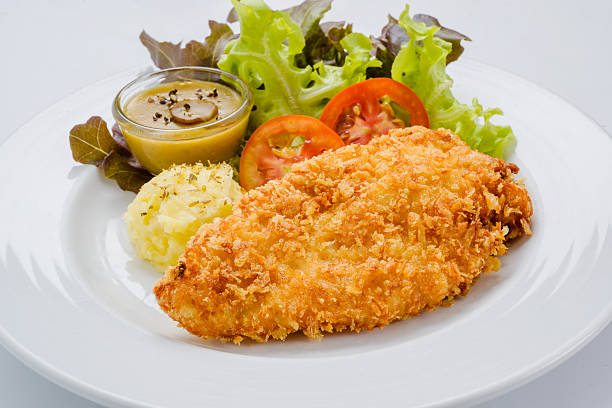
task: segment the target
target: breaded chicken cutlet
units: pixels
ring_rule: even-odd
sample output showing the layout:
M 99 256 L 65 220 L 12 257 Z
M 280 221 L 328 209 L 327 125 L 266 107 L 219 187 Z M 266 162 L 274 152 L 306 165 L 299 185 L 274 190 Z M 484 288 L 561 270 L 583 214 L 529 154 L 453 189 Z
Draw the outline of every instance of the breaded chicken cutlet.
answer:
M 154 292 L 162 309 L 189 332 L 206 339 L 214 338 L 239 342 L 246 338 L 261 341 L 284 338 L 292 332 L 302 331 L 311 338 L 320 338 L 324 332 L 372 329 L 451 303 L 453 298 L 466 293 L 478 275 L 499 269 L 498 255 L 506 253 L 506 240 L 530 233 L 531 200 L 523 184 L 513 179 L 518 167 L 473 150 L 450 131 L 413 127 L 394 131 L 365 145 L 352 144 L 295 165 L 289 174 L 248 192 L 235 207 L 233 215 L 203 226 L 188 245 L 177 266 L 168 270 L 155 286 Z

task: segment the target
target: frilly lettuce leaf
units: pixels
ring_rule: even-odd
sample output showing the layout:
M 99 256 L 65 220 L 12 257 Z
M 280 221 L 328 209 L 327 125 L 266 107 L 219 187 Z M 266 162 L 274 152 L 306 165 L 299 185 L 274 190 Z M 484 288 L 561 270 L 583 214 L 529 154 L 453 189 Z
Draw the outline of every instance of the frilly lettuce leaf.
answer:
M 218 64 L 219 68 L 237 75 L 252 87 L 256 109 L 252 113 L 250 124 L 253 128 L 274 117 L 290 114 L 302 114 L 318 117 L 328 100 L 347 86 L 365 79 L 365 72 L 368 67 L 377 66 L 380 62 L 370 57 L 371 41 L 362 34 L 352 33 L 344 37 L 340 43 L 347 53 L 343 66 L 326 65 L 321 61 L 313 66 L 299 67 L 296 62 L 296 56 L 301 53 L 305 45 L 305 40 L 300 26 L 291 19 L 288 13 L 272 10 L 261 0 L 232 1 L 240 20 L 241 29 L 239 38 L 231 41 L 225 49 L 225 53 Z
M 404 29 L 409 39 L 402 47 L 392 63 L 391 78 L 412 88 L 422 100 L 430 118 L 430 127 L 435 129 L 441 127 L 449 129 L 456 133 L 473 148 L 489 155 L 501 158 L 507 155 L 515 145 L 515 138 L 510 127 L 495 125 L 490 121 L 493 116 L 503 114 L 500 109 L 484 109 L 474 98 L 471 105 L 460 103 L 451 92 L 453 82 L 446 72 L 447 57 L 452 50 L 452 44 L 436 36 L 440 28 L 434 25 L 430 26 L 413 20 L 409 15 L 409 7 L 407 6 L 397 22 Z
M 387 24 L 382 28 L 380 36 L 371 38 L 374 47 L 373 51 L 377 58 L 382 62 L 382 66 L 378 68 L 370 68 L 367 73 L 368 78 L 375 77 L 391 77 L 391 67 L 394 60 L 404 44 L 408 43 L 411 39 L 405 29 L 400 26 L 397 19 L 389 15 Z M 414 21 L 425 23 L 428 26 L 436 26 L 440 28 L 434 35 L 439 38 L 451 43 L 452 47 L 446 58 L 447 65 L 456 60 L 460 57 L 464 50 L 461 41 L 472 41 L 469 37 L 457 31 L 442 26 L 436 18 L 432 16 L 424 14 L 418 14 L 413 17 Z
M 465 35 L 455 30 L 442 26 L 437 18 L 426 14 L 417 14 L 413 16 L 413 20 L 417 22 L 421 22 L 429 26 L 435 26 L 441 28 L 433 35 L 452 44 L 452 48 L 446 58 L 446 65 L 458 59 L 464 51 L 464 47 L 462 46 L 461 41 L 471 41 L 471 39 Z
M 321 19 L 331 8 L 332 0 L 305 0 L 299 4 L 282 10 L 289 14 L 292 21 L 299 25 L 302 32 L 305 38 L 305 45 L 301 53 L 296 56 L 296 64 L 300 67 L 305 67 L 323 61 L 328 64 L 337 65 L 342 65 L 347 53 L 339 43 L 344 37 L 352 32 L 352 24 L 347 24 L 343 21 L 339 22 L 330 22 L 320 23 Z M 236 10 L 233 6 L 227 17 L 227 21 L 231 23 L 238 22 L 240 19 Z
M 299 25 L 304 36 L 316 25 L 317 25 L 325 13 L 331 9 L 332 0 L 303 0 L 300 4 L 281 10 L 282 11 L 288 13 L 292 21 Z M 235 7 L 232 7 L 226 19 L 230 23 L 238 22 L 240 19 Z
M 352 32 L 352 24 L 347 24 L 343 21 L 337 22 L 330 22 L 320 23 L 323 17 L 331 8 L 332 0 L 306 0 L 301 3 L 285 10 L 290 16 L 291 20 L 299 25 L 305 38 L 305 45 L 301 53 L 296 56 L 296 62 L 298 66 L 303 67 L 309 65 L 313 65 L 321 61 L 327 64 L 340 66 L 344 64 L 347 53 L 340 42 L 343 38 Z

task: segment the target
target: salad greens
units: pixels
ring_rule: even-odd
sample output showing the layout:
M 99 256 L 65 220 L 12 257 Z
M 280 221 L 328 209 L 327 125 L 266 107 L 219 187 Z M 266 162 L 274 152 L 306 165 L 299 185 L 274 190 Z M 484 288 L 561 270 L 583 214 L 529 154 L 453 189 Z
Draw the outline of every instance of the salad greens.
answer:
M 305 48 L 305 39 L 300 25 L 293 21 L 287 12 L 271 10 L 262 0 L 231 0 L 240 20 L 241 30 L 240 37 L 227 45 L 225 52 L 218 63 L 219 68 L 239 76 L 250 86 L 254 94 L 254 100 L 257 110 L 252 112 L 250 124 L 253 129 L 275 117 L 291 114 L 300 114 L 318 117 L 328 101 L 341 90 L 350 85 L 366 79 L 366 69 L 381 64 L 370 56 L 371 41 L 364 34 L 351 33 L 340 39 L 340 45 L 348 53 L 341 66 L 327 65 L 322 61 L 303 67 L 298 66 L 295 58 Z
M 436 26 L 440 28 L 434 35 L 434 36 L 451 43 L 452 47 L 451 52 L 447 55 L 446 62 L 447 65 L 460 57 L 464 50 L 464 48 L 461 43 L 462 40 L 471 41 L 471 39 L 465 35 L 454 30 L 448 28 L 441 25 L 438 19 L 432 16 L 424 14 L 417 14 L 413 16 L 413 20 L 417 22 L 421 22 L 429 26 Z
M 292 21 L 299 25 L 305 38 L 305 43 L 304 48 L 300 54 L 295 57 L 296 63 L 299 67 L 305 67 L 308 65 L 313 65 L 320 61 L 324 61 L 328 64 L 343 65 L 346 54 L 345 50 L 339 43 L 344 37 L 352 32 L 352 25 L 341 22 L 331 22 L 319 23 L 326 12 L 330 10 L 332 5 L 332 0 L 306 0 L 298 5 L 282 10 L 288 13 Z M 232 8 L 227 18 L 228 22 L 232 23 L 240 21 L 236 8 Z
M 319 23 L 324 14 L 331 9 L 332 4 L 332 0 L 305 0 L 299 4 L 280 11 L 288 13 L 292 21 L 293 21 L 299 25 L 304 35 L 315 25 Z M 227 21 L 230 23 L 234 23 L 239 21 L 239 16 L 235 7 L 232 7 L 227 17 Z
M 382 62 L 381 68 L 368 69 L 368 78 L 373 77 L 391 77 L 391 67 L 394 60 L 404 44 L 407 44 L 410 40 L 408 33 L 399 23 L 397 19 L 389 15 L 388 22 L 383 28 L 379 37 L 373 38 L 374 50 L 377 59 Z M 447 65 L 456 60 L 462 55 L 464 48 L 461 43 L 462 40 L 471 41 L 470 38 L 454 30 L 442 26 L 436 18 L 425 14 L 416 14 L 413 18 L 414 21 L 423 23 L 429 26 L 436 26 L 441 29 L 435 33 L 434 36 L 450 43 L 452 47 L 446 58 Z
M 314 65 L 319 62 L 323 61 L 326 65 L 335 65 L 340 66 L 344 64 L 347 53 L 341 43 L 343 38 L 352 33 L 352 24 L 346 24 L 343 22 L 327 22 L 315 25 L 305 36 L 305 46 L 301 53 L 296 58 L 296 64 L 299 66 Z M 374 66 L 367 69 L 366 71 L 375 68 Z
M 411 40 L 402 46 L 391 67 L 391 78 L 412 88 L 422 100 L 429 115 L 431 128 L 443 127 L 452 130 L 473 148 L 495 157 L 502 157 L 515 145 L 515 138 L 509 126 L 499 126 L 491 123 L 491 117 L 502 114 L 501 110 L 497 108 L 485 110 L 474 97 L 471 105 L 461 103 L 453 96 L 451 89 L 453 82 L 445 71 L 447 57 L 452 49 L 452 44 L 434 35 L 441 29 L 434 25 L 430 26 L 413 20 L 409 15 L 409 7 L 407 5 L 398 22 Z
M 115 181 L 122 190 L 138 192 L 141 186 L 151 179 L 152 175 L 142 167 L 130 153 L 118 127 L 113 127 L 113 135 L 109 131 L 106 123 L 100 116 L 93 116 L 86 123 L 77 125 L 70 130 L 69 137 L 70 146 L 74 160 L 80 163 L 94 165 L 102 169 L 106 177 Z
M 139 37 L 142 43 L 148 50 L 155 65 L 161 69 L 185 66 L 205 66 L 212 67 L 216 66 L 222 54 L 227 43 L 234 37 L 234 33 L 227 24 L 209 20 L 210 34 L 203 43 L 194 40 L 190 41 L 183 47 L 180 42 L 177 45 L 169 42 L 158 42 L 150 36 L 143 30 Z
M 228 23 L 240 21 L 240 34 L 234 33 L 229 25 L 223 22 L 209 21 L 210 35 L 201 42 L 193 40 L 185 43 L 158 42 L 143 31 L 139 39 L 148 50 L 155 65 L 162 69 L 181 66 L 200 66 L 217 67 L 240 76 L 253 90 L 255 102 L 249 125 L 251 131 L 268 119 L 287 114 L 300 114 L 318 117 L 328 101 L 346 87 L 371 77 L 389 77 L 410 87 L 423 100 L 432 128 L 444 127 L 454 131 L 473 148 L 496 157 L 504 157 L 513 149 L 515 138 L 510 127 L 493 124 L 491 118 L 502 113 L 500 109 L 484 109 L 475 97 L 470 104 L 460 103 L 451 92 L 453 82 L 446 72 L 446 65 L 458 59 L 463 51 L 462 41 L 470 40 L 467 36 L 442 26 L 433 16 L 418 14 L 411 18 L 408 5 L 397 20 L 391 16 L 378 38 L 352 32 L 352 24 L 343 22 L 321 22 L 326 12 L 330 10 L 333 0 L 306 0 L 297 5 L 281 11 L 272 10 L 261 0 L 231 0 L 234 7 L 227 17 Z M 152 176 L 138 164 L 121 138 L 120 130 L 113 128 L 112 136 L 101 117 L 93 117 L 86 123 L 75 126 L 70 133 L 70 144 L 75 160 L 102 168 L 107 178 L 115 180 L 122 189 L 135 191 Z M 398 106 L 391 101 L 392 108 L 397 114 Z M 236 158 L 229 161 L 234 164 L 238 162 Z

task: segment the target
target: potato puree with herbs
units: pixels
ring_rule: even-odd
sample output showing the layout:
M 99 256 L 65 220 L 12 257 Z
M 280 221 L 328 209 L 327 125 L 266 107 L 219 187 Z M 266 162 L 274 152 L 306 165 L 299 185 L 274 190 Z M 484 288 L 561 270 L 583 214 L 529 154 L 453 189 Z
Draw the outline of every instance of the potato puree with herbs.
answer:
M 159 85 L 136 95 L 127 102 L 124 110 L 127 117 L 138 124 L 161 129 L 183 129 L 201 125 L 210 122 L 222 119 L 238 109 L 242 102 L 241 96 L 237 92 L 222 84 L 213 82 L 192 80 L 183 82 L 173 82 Z
M 128 208 L 124 218 L 126 222 L 130 239 L 139 256 L 152 264 L 161 272 L 170 266 L 175 265 L 186 244 L 202 224 L 212 222 L 215 218 L 229 216 L 232 212 L 233 205 L 242 195 L 242 188 L 233 178 L 233 168 L 225 163 L 207 166 L 198 163 L 194 165 L 179 165 L 163 171 L 143 186 Z

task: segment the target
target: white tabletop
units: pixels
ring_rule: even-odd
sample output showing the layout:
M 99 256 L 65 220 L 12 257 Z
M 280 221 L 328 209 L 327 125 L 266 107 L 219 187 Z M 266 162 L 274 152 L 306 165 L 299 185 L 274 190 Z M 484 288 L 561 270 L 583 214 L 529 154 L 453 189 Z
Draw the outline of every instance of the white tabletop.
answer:
M 156 38 L 175 41 L 203 37 L 208 34 L 207 22 L 209 18 L 223 20 L 229 8 L 229 0 L 185 1 L 136 0 L 130 2 L 115 0 L 100 1 L 80 0 L 33 1 L 3 0 L 0 4 L 0 40 L 3 49 L 0 61 L 2 127 L 0 131 L 0 141 L 39 112 L 63 97 L 91 83 L 132 67 L 148 63 L 148 54 L 136 38 L 143 27 Z M 610 133 L 612 128 L 612 44 L 612 2 L 605 0 L 568 1 L 548 0 L 543 1 L 525 0 L 512 1 L 454 0 L 412 0 L 412 11 L 436 15 L 442 23 L 468 34 L 474 41 L 467 44 L 465 56 L 485 62 L 522 76 L 558 94 L 585 112 Z M 612 407 L 612 325 L 591 343 L 563 364 L 530 383 L 478 406 L 499 408 L 523 406 L 588 407 Z M 101 407 L 55 385 L 24 366 L 5 350 L 0 347 L 0 407 Z M 397 16 L 403 8 L 404 1 L 382 0 L 371 1 L 337 0 L 329 19 L 353 21 L 355 32 L 378 33 L 389 12 Z M 286 1 L 270 0 L 269 4 L 276 7 L 291 4 Z

